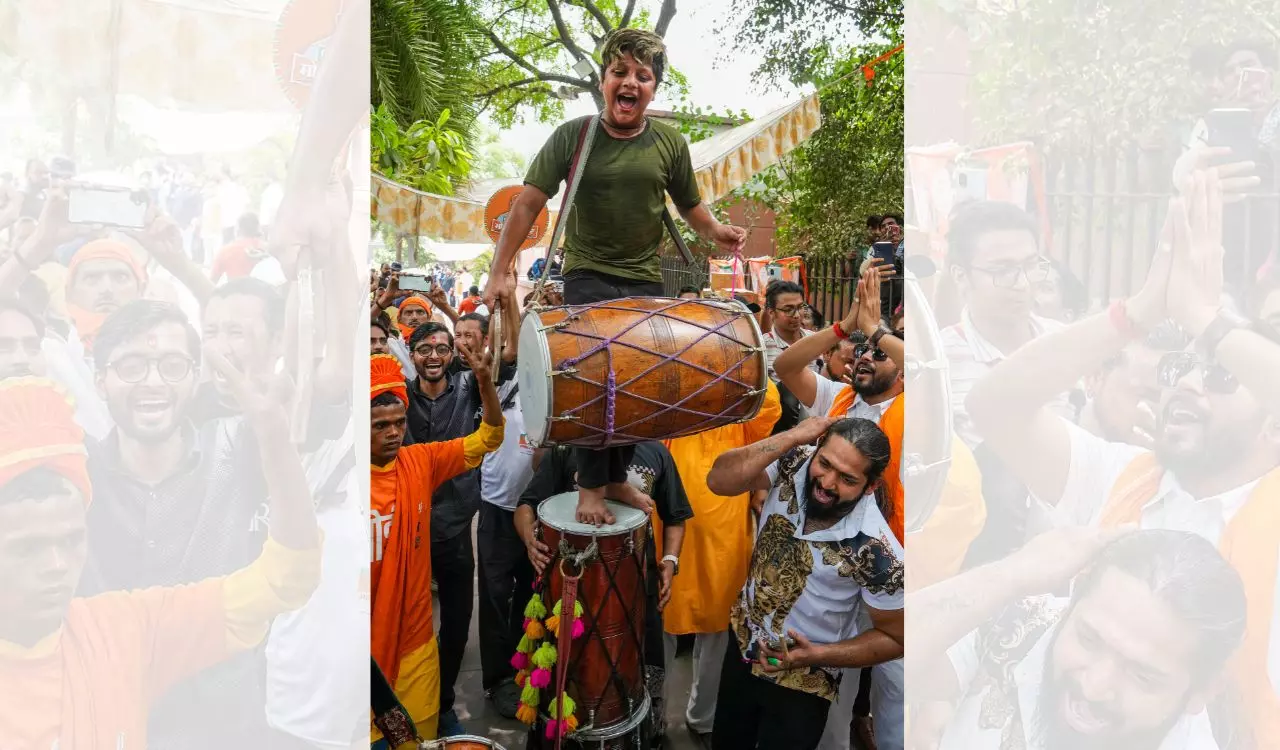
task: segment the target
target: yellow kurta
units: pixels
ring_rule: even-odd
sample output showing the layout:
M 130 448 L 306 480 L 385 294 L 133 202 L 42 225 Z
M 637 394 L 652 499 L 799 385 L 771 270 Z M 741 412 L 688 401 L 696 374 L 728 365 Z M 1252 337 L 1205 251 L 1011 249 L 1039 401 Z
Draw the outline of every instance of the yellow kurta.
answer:
M 962 441 L 953 437 L 951 459 L 946 481 L 937 505 L 919 532 L 908 534 L 906 548 L 909 591 L 916 591 L 953 576 L 960 570 L 970 545 L 982 530 L 987 516 L 982 490 L 980 470 L 972 454 Z
M 673 579 L 671 597 L 663 613 L 664 629 L 671 634 L 714 633 L 728 630 L 730 611 L 745 581 L 753 548 L 754 530 L 750 518 L 749 494 L 727 497 L 715 495 L 707 487 L 706 478 L 716 458 L 727 451 L 749 445 L 768 437 L 781 414 L 780 396 L 774 384 L 770 381 L 765 401 L 757 416 L 748 423 L 729 425 L 698 434 L 666 441 L 686 491 L 694 516 L 685 523 L 685 534 L 680 559 L 680 573 Z M 661 540 L 661 528 L 656 532 Z

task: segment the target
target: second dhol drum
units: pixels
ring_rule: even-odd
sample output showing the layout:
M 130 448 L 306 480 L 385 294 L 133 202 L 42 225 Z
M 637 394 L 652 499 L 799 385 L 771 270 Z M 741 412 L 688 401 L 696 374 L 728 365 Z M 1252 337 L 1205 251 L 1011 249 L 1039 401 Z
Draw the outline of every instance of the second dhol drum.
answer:
M 597 448 L 679 437 L 755 417 L 766 395 L 767 371 L 761 332 L 753 314 L 735 303 L 661 298 L 625 298 L 601 303 L 528 312 L 523 319 L 519 343 L 519 394 L 529 442 L 536 446 L 558 444 Z
M 565 691 L 574 699 L 580 728 L 573 738 L 593 748 L 602 743 L 609 747 L 641 747 L 625 741 L 628 736 L 639 736 L 651 703 L 644 682 L 644 645 L 646 605 L 645 553 L 649 524 L 645 512 L 608 500 L 608 505 L 617 522 L 598 527 L 575 521 L 578 492 L 553 495 L 538 506 L 539 534 L 552 553 L 543 600 L 549 612 L 563 594 L 566 575 L 578 577 L 577 601 L 583 605 L 584 636 L 574 640 L 567 664 Z

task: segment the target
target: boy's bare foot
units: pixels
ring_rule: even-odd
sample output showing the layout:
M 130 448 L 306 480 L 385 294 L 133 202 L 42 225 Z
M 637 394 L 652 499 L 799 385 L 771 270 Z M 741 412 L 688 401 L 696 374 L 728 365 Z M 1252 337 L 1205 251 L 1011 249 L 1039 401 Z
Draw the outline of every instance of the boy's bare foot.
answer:
M 640 510 L 647 515 L 653 511 L 654 505 L 652 498 L 627 482 L 607 484 L 606 495 L 610 498 L 627 505 Z
M 600 487 L 591 489 L 580 488 L 578 502 L 576 510 L 576 520 L 581 523 L 586 523 L 598 526 L 611 524 L 615 523 L 615 517 L 608 509 L 605 502 L 605 487 Z

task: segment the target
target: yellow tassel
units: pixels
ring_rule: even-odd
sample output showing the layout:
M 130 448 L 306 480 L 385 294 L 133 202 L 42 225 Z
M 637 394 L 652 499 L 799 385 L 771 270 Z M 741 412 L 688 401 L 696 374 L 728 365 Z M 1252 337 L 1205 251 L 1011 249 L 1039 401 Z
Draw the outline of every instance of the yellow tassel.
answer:
M 560 616 L 556 614 L 547 618 L 545 628 L 557 636 L 558 637 L 558 632 L 560 620 Z
M 578 726 L 578 721 L 574 715 L 570 715 L 567 719 L 564 720 L 568 728 L 568 731 L 571 733 L 577 730 Z
M 525 630 L 525 634 L 532 640 L 540 639 L 544 637 L 546 633 L 542 624 L 537 619 L 531 619 Z
M 536 711 L 532 706 L 521 704 L 518 709 L 516 719 L 527 725 L 532 725 L 536 717 Z

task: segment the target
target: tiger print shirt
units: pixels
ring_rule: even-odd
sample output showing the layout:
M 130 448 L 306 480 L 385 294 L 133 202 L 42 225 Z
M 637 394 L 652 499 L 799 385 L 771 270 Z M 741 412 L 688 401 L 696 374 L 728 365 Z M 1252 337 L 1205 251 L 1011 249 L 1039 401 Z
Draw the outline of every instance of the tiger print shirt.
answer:
M 872 496 L 865 498 L 831 528 L 804 534 L 804 498 L 809 466 L 815 448 L 807 446 L 794 449 L 767 469 L 773 488 L 761 511 L 754 550 L 746 582 L 731 615 L 731 624 L 745 659 L 753 642 L 778 643 L 792 629 L 819 645 L 851 639 L 858 634 L 858 609 L 863 603 L 878 610 L 901 610 L 904 606 L 904 552 Z M 766 675 L 757 664 L 752 670 L 756 676 L 834 701 L 838 689 L 840 668 L 810 667 Z

